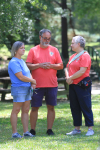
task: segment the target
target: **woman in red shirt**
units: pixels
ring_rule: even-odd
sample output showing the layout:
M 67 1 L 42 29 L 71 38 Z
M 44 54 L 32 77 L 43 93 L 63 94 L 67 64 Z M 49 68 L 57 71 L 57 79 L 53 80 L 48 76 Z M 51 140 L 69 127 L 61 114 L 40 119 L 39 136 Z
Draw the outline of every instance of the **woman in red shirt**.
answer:
M 82 124 L 82 113 L 83 113 L 85 120 L 85 125 L 88 126 L 88 130 L 86 134 L 86 136 L 89 136 L 94 134 L 94 132 L 92 128 L 93 124 L 93 115 L 91 107 L 91 83 L 90 85 L 88 84 L 92 82 L 91 81 L 89 76 L 91 65 L 91 59 L 89 54 L 85 51 L 84 52 L 85 43 L 85 39 L 81 36 L 77 36 L 73 37 L 71 45 L 73 51 L 76 52 L 76 53 L 71 56 L 65 70 L 66 81 L 69 85 L 69 90 L 70 106 L 72 114 L 73 119 L 73 123 L 75 127 L 76 128 L 72 131 L 68 133 L 65 134 L 67 135 L 71 135 L 80 134 L 81 132 L 80 127 Z M 84 78 L 84 83 L 86 83 L 85 87 L 81 87 L 85 85 L 82 84 L 83 80 Z

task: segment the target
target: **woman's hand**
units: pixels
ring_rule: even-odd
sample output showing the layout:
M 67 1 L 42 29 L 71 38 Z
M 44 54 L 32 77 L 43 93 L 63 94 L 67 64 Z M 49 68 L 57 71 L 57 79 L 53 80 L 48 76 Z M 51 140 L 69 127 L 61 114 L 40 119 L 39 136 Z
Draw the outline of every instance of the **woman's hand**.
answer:
M 67 77 L 66 81 L 69 85 L 73 83 L 73 79 L 72 81 L 71 77 Z
M 31 84 L 35 84 L 36 86 L 36 80 L 34 79 L 33 78 Z
M 34 90 L 36 87 L 36 85 L 35 84 L 31 84 L 31 86 Z

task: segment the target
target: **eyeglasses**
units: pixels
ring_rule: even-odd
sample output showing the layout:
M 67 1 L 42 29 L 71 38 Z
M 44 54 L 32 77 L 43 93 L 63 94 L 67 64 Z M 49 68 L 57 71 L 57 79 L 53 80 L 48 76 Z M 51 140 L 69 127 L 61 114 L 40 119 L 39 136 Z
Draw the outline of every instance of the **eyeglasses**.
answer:
M 48 38 L 41 36 L 45 41 L 50 41 L 51 39 L 52 38 Z
M 71 45 L 77 44 L 75 43 L 71 43 Z

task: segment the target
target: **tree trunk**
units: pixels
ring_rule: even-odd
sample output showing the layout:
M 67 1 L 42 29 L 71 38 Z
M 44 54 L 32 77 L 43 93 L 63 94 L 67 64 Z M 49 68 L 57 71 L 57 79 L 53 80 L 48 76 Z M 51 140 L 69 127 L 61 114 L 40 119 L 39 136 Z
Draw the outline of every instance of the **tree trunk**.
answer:
M 61 22 L 62 36 L 62 54 L 64 58 L 64 59 L 68 59 L 69 58 L 68 49 L 68 39 L 67 32 L 68 28 L 67 21 L 67 17 L 62 15 L 61 18 Z M 67 9 L 66 0 L 61 0 L 62 5 L 61 3 L 61 5 L 63 10 L 66 9 Z
M 41 28 L 40 19 L 35 18 L 35 22 L 34 25 L 35 29 L 34 34 L 35 36 L 33 42 L 34 40 L 34 44 L 35 46 L 39 44 L 40 44 L 39 36 L 39 32 Z

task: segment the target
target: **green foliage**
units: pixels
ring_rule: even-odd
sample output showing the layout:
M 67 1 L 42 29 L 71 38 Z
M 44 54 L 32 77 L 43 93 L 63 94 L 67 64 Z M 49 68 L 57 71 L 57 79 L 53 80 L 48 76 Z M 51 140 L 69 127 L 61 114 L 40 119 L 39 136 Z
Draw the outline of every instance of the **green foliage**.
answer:
M 100 25 L 99 27 L 100 21 L 100 16 L 96 16 L 93 18 L 88 18 L 88 16 L 84 16 L 83 18 L 75 17 L 75 28 L 80 31 L 82 30 L 85 31 L 89 32 L 91 34 L 95 33 L 96 34 L 97 33 L 98 34 L 100 30 Z
M 78 16 L 82 17 L 86 15 L 89 17 L 94 17 L 98 15 L 99 15 L 99 14 L 100 8 L 99 10 L 100 6 L 100 1 L 98 0 L 93 1 L 95 0 L 77 0 L 79 1 L 75 0 L 75 12 Z
M 41 1 L 37 0 L 35 1 L 31 1 L 31 4 L 38 9 L 42 9 L 46 10 L 47 9 L 47 5 L 43 4 L 44 1 Z
M 43 102 L 43 106 L 39 109 L 39 113 L 37 122 L 36 131 L 36 137 L 32 138 L 12 139 L 11 140 L 12 129 L 11 131 L 10 116 L 12 108 L 12 103 L 8 102 L 0 102 L 0 149 L 5 150 L 96 150 L 100 145 L 100 128 L 99 130 L 100 124 L 100 110 L 100 95 L 93 95 L 92 98 L 92 106 L 94 115 L 94 119 L 95 123 L 94 130 L 95 134 L 93 136 L 87 137 L 85 135 L 87 131 L 87 127 L 84 126 L 85 123 L 84 118 L 85 117 L 82 118 L 83 124 L 83 126 L 81 128 L 82 132 L 81 135 L 70 136 L 66 136 L 65 133 L 70 131 L 73 130 L 73 122 L 71 114 L 70 106 L 69 102 L 65 101 L 66 102 L 58 102 L 58 104 L 55 108 L 56 116 L 53 127 L 53 132 L 54 130 L 55 134 L 54 136 L 48 136 L 46 135 L 47 123 L 47 109 L 45 104 Z M 19 113 L 18 118 L 17 128 L 19 133 L 22 135 L 23 133 L 23 129 L 21 121 L 21 113 Z M 30 128 L 30 123 L 29 125 L 29 130 Z
M 1 47 L 5 44 L 8 48 L 10 50 L 13 43 L 18 40 L 23 40 L 24 42 L 28 42 L 33 34 L 32 32 L 34 29 L 35 28 L 33 24 L 35 23 L 34 18 L 26 17 L 29 15 L 26 15 L 30 12 L 30 9 L 28 13 L 27 9 L 25 8 L 25 4 L 29 2 L 28 0 L 17 0 L 15 1 L 11 0 L 5 1 L 1 0 L 0 3 L 0 45 Z M 31 1 L 34 6 L 37 10 L 37 17 L 39 13 L 38 12 L 39 9 L 44 10 L 46 10 L 46 5 L 42 4 L 42 1 L 34 0 L 35 1 Z M 33 16 L 35 15 L 33 14 L 32 14 Z
M 23 1 L 19 0 L 14 1 L 9 0 L 7 1 L 0 1 L 0 23 L 1 27 L 0 28 L 1 28 L 0 33 L 0 43 L 2 44 L 6 44 L 9 49 L 11 48 L 11 44 L 18 39 L 19 39 L 19 37 L 18 32 L 22 30 L 24 26 L 23 26 L 25 24 L 25 20 L 23 16 L 24 5 Z M 24 24 L 23 23 L 23 18 L 24 20 Z
M 93 33 L 91 34 L 99 33 L 100 29 L 100 13 L 99 15 L 100 1 L 98 0 L 77 0 L 79 1 L 75 0 L 71 0 L 72 4 L 72 11 L 74 23 L 74 28 L 80 31 L 83 31 L 81 30 L 89 32 L 90 34 Z
M 49 27 L 53 25 L 49 24 L 49 19 L 46 18 L 49 18 L 49 14 L 52 13 L 56 12 L 54 11 L 54 7 L 52 3 L 52 0 L 49 1 L 45 0 L 40 0 L 38 4 L 38 0 L 35 6 L 33 1 L 33 3 L 31 2 L 27 2 L 25 5 L 26 10 L 27 8 L 27 14 L 24 15 L 31 20 L 31 24 L 29 26 L 31 29 L 30 36 L 29 34 L 30 40 L 30 42 L 35 44 L 35 45 L 39 44 L 39 31 L 43 28 L 47 28 L 52 29 Z
M 66 17 L 67 19 L 68 29 L 73 28 L 70 24 L 72 20 L 72 17 L 75 22 L 75 29 L 80 30 L 78 31 L 83 31 L 83 30 L 90 33 L 99 33 L 100 27 L 100 19 L 99 10 L 100 4 L 99 0 L 71 0 L 66 0 L 67 6 L 68 9 L 64 9 L 64 11 L 61 7 L 61 0 L 56 1 L 54 0 L 15 0 L 17 1 L 11 0 L 6 0 L 8 1 L 1 0 L 0 3 L 0 44 L 1 48 L 5 43 L 10 51 L 12 45 L 15 41 L 20 40 L 26 43 L 32 43 L 35 45 L 39 44 L 39 30 L 43 28 L 48 28 L 51 30 L 52 34 L 52 38 L 57 44 L 61 44 L 62 43 L 61 38 L 61 16 Z M 72 13 L 70 13 L 70 10 L 72 10 Z M 73 6 L 74 4 L 74 8 L 73 10 Z

